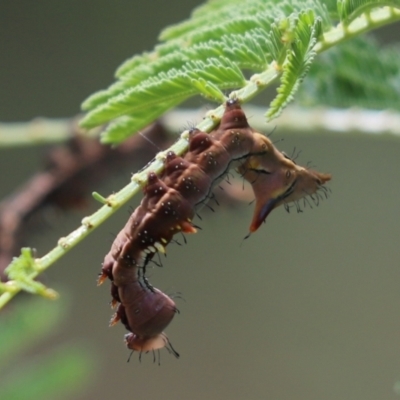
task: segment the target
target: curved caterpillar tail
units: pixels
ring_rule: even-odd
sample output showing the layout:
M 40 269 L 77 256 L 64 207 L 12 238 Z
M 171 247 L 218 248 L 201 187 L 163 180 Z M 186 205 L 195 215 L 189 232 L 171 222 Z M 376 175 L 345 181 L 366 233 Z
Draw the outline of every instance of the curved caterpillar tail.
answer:
M 231 168 L 235 168 L 252 186 L 256 200 L 255 208 L 249 234 L 256 231 L 272 210 L 280 205 L 313 195 L 332 177 L 299 166 L 284 154 L 277 150 L 270 140 L 250 127 L 238 101 L 229 100 L 219 126 L 210 134 L 194 129 L 189 133 L 189 150 L 182 158 L 171 152 L 167 154 L 164 171 L 159 177 L 154 173 L 149 173 L 148 182 L 144 189 L 144 197 L 114 241 L 109 252 L 105 257 L 98 283 L 100 284 L 108 278 L 112 282 L 111 286 L 112 306 L 118 306 L 111 322 L 112 326 L 120 320 L 129 332 L 124 338 L 128 348 L 139 353 L 154 352 L 164 347 L 176 357 L 180 356 L 173 348 L 164 332 L 177 311 L 174 301 L 168 296 L 150 284 L 145 275 L 146 266 L 157 252 L 164 254 L 175 233 L 196 233 L 196 227 L 192 221 L 198 210 L 211 196 L 212 187 L 227 174 Z

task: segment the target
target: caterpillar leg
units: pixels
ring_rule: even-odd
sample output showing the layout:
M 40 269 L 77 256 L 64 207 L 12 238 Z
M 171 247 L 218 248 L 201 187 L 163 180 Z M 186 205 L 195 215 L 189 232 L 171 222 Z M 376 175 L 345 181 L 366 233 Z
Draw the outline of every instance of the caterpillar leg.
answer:
M 114 307 L 119 303 L 121 303 L 121 301 L 119 297 L 118 290 L 118 288 L 112 281 L 111 286 L 111 297 L 112 295 L 111 306 L 112 308 L 116 308 Z
M 107 255 L 103 263 L 101 273 L 100 273 L 98 278 L 97 283 L 98 286 L 102 284 L 108 277 L 112 282 L 113 280 L 112 270 L 113 264 L 113 259 L 108 256 L 110 255 Z
M 99 286 L 104 283 L 104 281 L 108 278 L 107 274 L 103 272 L 104 273 L 100 273 L 97 280 L 97 285 Z
M 115 313 L 113 315 L 110 321 L 109 325 L 110 327 L 115 325 L 120 321 L 124 324 L 127 329 L 130 330 L 130 327 L 129 327 L 126 315 L 125 308 L 122 304 L 119 304 L 117 309 Z

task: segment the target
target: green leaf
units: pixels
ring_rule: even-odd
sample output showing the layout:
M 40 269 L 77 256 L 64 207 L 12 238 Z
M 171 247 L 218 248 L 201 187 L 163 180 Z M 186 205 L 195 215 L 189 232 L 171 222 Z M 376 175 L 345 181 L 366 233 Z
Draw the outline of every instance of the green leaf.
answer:
M 126 115 L 112 121 L 101 134 L 101 142 L 105 144 L 118 144 L 124 141 L 128 137 L 153 121 L 171 107 L 171 102 L 166 103 L 162 103 L 147 112 L 134 115 Z M 176 104 L 180 104 L 181 98 L 176 99 Z
M 33 255 L 34 250 L 29 248 L 21 248 L 21 255 L 13 260 L 10 265 L 6 268 L 5 272 L 13 285 L 9 287 L 9 291 L 13 291 L 15 286 L 16 286 L 25 291 L 45 297 L 50 299 L 54 299 L 58 297 L 58 294 L 53 290 L 47 287 L 41 283 L 31 278 L 37 272 L 39 268 Z M 0 292 L 7 291 L 7 284 L 0 285 Z
M 92 95 L 83 103 L 83 108 L 89 111 L 80 124 L 88 129 L 103 124 L 110 123 L 102 137 L 103 142 L 118 143 L 167 111 L 194 95 L 202 95 L 214 101 L 224 102 L 224 91 L 234 89 L 236 93 L 242 93 L 247 100 L 280 77 L 281 81 L 276 98 L 272 101 L 267 115 L 269 119 L 276 117 L 293 98 L 314 60 L 317 51 L 322 51 L 359 33 L 399 19 L 399 14 L 393 9 L 374 9 L 388 5 L 400 7 L 400 0 L 383 1 L 379 0 L 276 0 L 211 0 L 193 11 L 191 18 L 164 30 L 159 37 L 165 42 L 157 45 L 153 50 L 125 61 L 116 73 L 117 81 L 108 88 Z M 362 13 L 367 13 L 364 18 L 348 27 L 346 26 Z M 334 27 L 331 19 L 339 19 L 344 23 Z M 256 73 L 247 81 L 248 71 Z
M 287 51 L 287 57 L 283 65 L 283 72 L 280 86 L 277 90 L 278 94 L 271 104 L 267 114 L 269 120 L 279 115 L 287 104 L 291 101 L 299 86 L 308 71 L 313 60 L 316 54 L 314 50 L 314 46 L 321 31 L 321 20 L 314 18 L 314 14 L 311 10 L 308 12 L 302 13 L 296 18 L 295 27 L 292 34 L 294 40 L 290 43 L 290 47 Z
M 172 69 L 166 73 L 162 72 L 156 76 L 108 100 L 108 102 L 99 106 L 87 114 L 81 122 L 81 127 L 90 128 L 99 125 L 126 114 L 145 112 L 164 103 L 169 103 L 168 109 L 175 105 L 177 99 L 183 100 L 194 94 L 199 93 L 198 87 L 192 85 L 192 80 L 197 78 L 204 79 L 221 88 L 225 89 L 239 87 L 245 84 L 245 79 L 242 73 L 238 67 L 228 59 L 224 57 L 217 58 L 211 58 L 206 61 L 190 61 L 184 65 L 184 68 L 180 70 Z
M 286 59 L 287 50 L 291 44 L 291 38 L 284 35 L 292 30 L 285 25 L 306 8 L 321 18 L 322 24 L 327 30 L 332 26 L 327 8 L 320 0 L 291 1 L 287 0 L 249 0 L 245 2 L 237 0 L 227 1 L 210 1 L 193 12 L 192 18 L 163 31 L 161 37 L 165 42 L 156 46 L 153 52 L 148 52 L 125 61 L 116 73 L 118 81 L 106 89 L 92 95 L 83 104 L 82 108 L 89 111 L 82 121 L 81 126 L 91 128 L 112 121 L 103 137 L 103 141 L 116 143 L 143 127 L 164 112 L 190 97 L 199 94 L 221 103 L 225 97 L 223 91 L 229 89 L 239 89 L 245 86 L 247 82 L 243 74 L 244 70 L 262 72 L 269 68 L 269 63 L 275 60 L 279 64 Z
M 320 105 L 343 108 L 348 107 L 360 107 L 374 109 L 393 109 L 400 110 L 400 46 L 383 47 L 369 36 L 354 39 L 334 48 L 317 58 L 310 70 L 297 96 L 298 103 L 304 106 L 316 106 Z

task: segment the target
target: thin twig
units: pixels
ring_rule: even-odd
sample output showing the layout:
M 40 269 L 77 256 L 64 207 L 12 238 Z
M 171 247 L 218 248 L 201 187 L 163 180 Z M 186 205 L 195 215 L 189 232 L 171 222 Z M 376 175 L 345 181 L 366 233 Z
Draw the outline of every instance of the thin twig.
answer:
M 149 172 L 159 173 L 163 170 L 164 160 L 168 151 L 172 151 L 179 155 L 185 154 L 188 147 L 188 131 L 184 131 L 177 142 L 167 150 L 159 153 L 153 162 L 144 169 L 133 176 L 131 182 L 117 193 L 104 198 L 105 205 L 92 215 L 83 219 L 81 226 L 66 237 L 59 240 L 57 246 L 42 258 L 34 260 L 33 271 L 26 279 L 33 280 L 36 276 L 55 262 L 90 233 L 137 193 L 142 186 L 146 184 L 147 178 Z M 369 12 L 359 17 L 348 25 L 340 24 L 323 35 L 322 39 L 315 46 L 316 52 L 321 52 L 341 42 L 364 32 L 390 23 L 400 19 L 400 11 L 390 7 L 384 7 Z M 246 103 L 268 86 L 275 82 L 282 72 L 276 68 L 273 62 L 264 72 L 253 75 L 244 87 L 230 94 L 230 98 L 237 98 L 242 103 Z M 221 118 L 225 107 L 221 105 L 216 109 L 208 112 L 205 119 L 196 127 L 201 130 L 209 132 L 217 125 Z M 6 304 L 24 286 L 16 281 L 9 281 L 8 286 L 10 291 L 3 293 L 0 297 L 0 308 Z M 4 284 L 0 289 L 7 290 Z
M 98 184 L 114 171 L 123 167 L 137 168 L 155 155 L 157 149 L 168 146 L 173 140 L 159 123 L 151 125 L 146 131 L 146 141 L 139 135 L 133 136 L 116 148 L 112 149 L 108 146 L 103 146 L 95 139 L 81 137 L 72 130 L 67 134 L 71 139 L 63 145 L 52 148 L 47 156 L 43 170 L 36 173 L 12 194 L 0 202 L 0 276 L 4 274 L 4 270 L 20 247 L 26 232 L 32 230 L 32 222 L 38 222 L 38 212 L 49 206 L 62 209 L 79 208 L 86 204 L 91 189 L 95 189 Z M 75 126 L 68 123 L 70 127 Z

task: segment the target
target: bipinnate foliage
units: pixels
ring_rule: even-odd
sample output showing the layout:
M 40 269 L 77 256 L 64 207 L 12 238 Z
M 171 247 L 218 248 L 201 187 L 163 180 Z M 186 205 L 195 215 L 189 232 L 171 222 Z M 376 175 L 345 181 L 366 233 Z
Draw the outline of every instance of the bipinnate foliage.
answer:
M 246 96 L 246 86 L 255 82 L 260 90 L 279 79 L 280 83 L 275 97 L 267 111 L 268 120 L 276 117 L 293 97 L 311 66 L 315 65 L 313 72 L 308 79 L 314 102 L 329 101 L 332 90 L 326 86 L 335 85 L 338 75 L 349 80 L 356 78 L 357 84 L 352 85 L 352 95 L 346 92 L 346 85 L 337 85 L 333 98 L 354 99 L 354 105 L 365 105 L 375 97 L 374 106 L 387 104 L 376 99 L 382 98 L 382 88 L 386 83 L 385 77 L 394 78 L 393 65 L 399 65 L 399 52 L 387 49 L 383 57 L 391 61 L 383 64 L 379 76 L 373 75 L 362 66 L 381 63 L 379 52 L 370 51 L 374 45 L 366 41 L 357 41 L 349 47 L 335 48 L 335 53 L 320 60 L 317 53 L 357 34 L 400 18 L 396 7 L 400 7 L 400 0 L 389 1 L 353 0 L 324 1 L 320 0 L 211 0 L 193 12 L 191 18 L 179 24 L 165 29 L 160 36 L 161 42 L 153 51 L 134 56 L 123 63 L 116 72 L 117 81 L 108 88 L 92 95 L 83 104 L 83 109 L 88 111 L 81 124 L 84 128 L 90 128 L 103 124 L 109 123 L 102 135 L 102 141 L 108 143 L 119 143 L 127 137 L 188 98 L 199 94 L 219 103 L 224 101 L 226 91 L 243 89 L 238 95 L 243 102 L 256 95 L 252 92 Z M 381 10 L 387 10 L 389 17 L 378 22 L 369 17 Z M 362 15 L 366 17 L 367 25 L 350 30 L 351 24 Z M 392 91 L 389 98 L 399 97 L 398 85 L 387 89 Z M 271 71 L 268 79 L 258 79 L 265 71 Z M 309 104 L 313 100 L 303 95 Z M 323 95 L 321 99 L 317 98 L 321 90 Z M 365 82 L 369 89 L 362 90 Z M 357 102 L 362 97 L 363 103 Z
M 381 48 L 370 38 L 352 38 L 381 26 L 400 20 L 400 0 L 383 1 L 379 0 L 210 0 L 193 12 L 190 19 L 164 30 L 160 36 L 161 42 L 153 51 L 134 56 L 123 63 L 116 72 L 117 81 L 108 88 L 92 95 L 84 102 L 83 107 L 87 112 L 80 125 L 88 129 L 105 124 L 101 138 L 104 143 L 118 144 L 168 111 L 192 96 L 201 95 L 221 106 L 208 113 L 197 128 L 209 132 L 214 128 L 222 115 L 227 94 L 244 104 L 274 82 L 278 84 L 277 93 L 267 109 L 266 116 L 271 119 L 279 115 L 300 88 L 299 100 L 308 105 L 359 106 L 381 109 L 390 107 L 400 110 L 400 51 L 395 48 Z M 30 248 L 22 249 L 21 256 L 15 259 L 6 270 L 10 280 L 6 283 L 0 283 L 0 309 L 21 290 L 51 298 L 56 296 L 55 292 L 36 281 L 36 277 L 83 239 L 137 193 L 146 182 L 149 172 L 161 173 L 167 151 L 159 153 L 153 162 L 132 176 L 131 182 L 118 192 L 105 198 L 98 194 L 94 197 L 104 205 L 98 211 L 82 220 L 82 224 L 67 236 L 59 240 L 57 246 L 38 260 Z M 169 150 L 181 155 L 185 153 L 188 144 L 186 131 Z
M 356 106 L 376 110 L 391 109 L 400 110 L 400 49 L 398 45 L 383 48 L 371 37 L 364 36 L 355 38 L 336 47 L 319 56 L 317 62 L 313 63 L 306 80 L 301 86 L 296 100 L 304 106 L 314 106 L 325 105 L 333 107 L 351 107 Z

